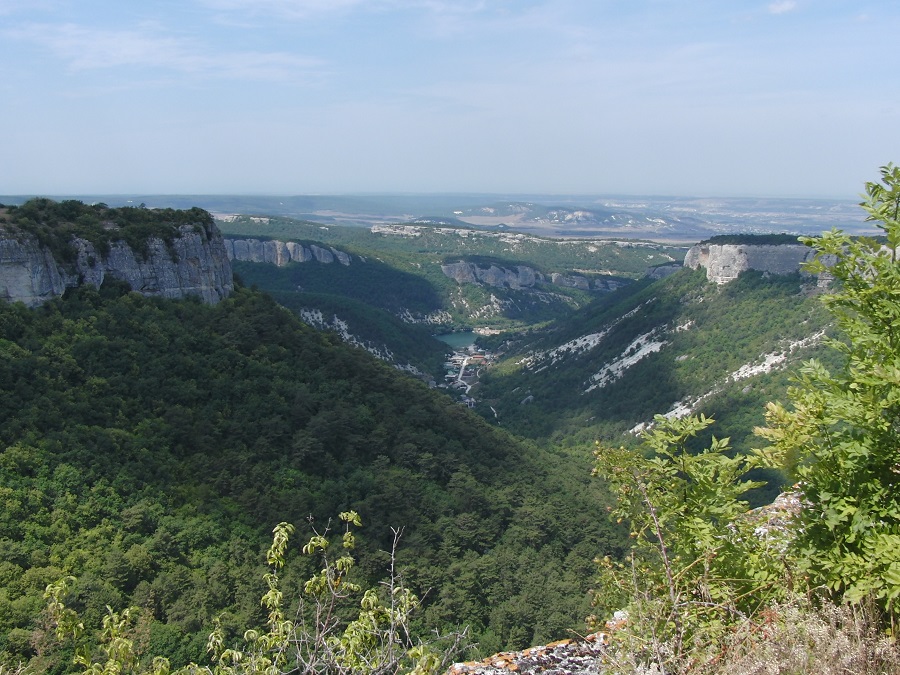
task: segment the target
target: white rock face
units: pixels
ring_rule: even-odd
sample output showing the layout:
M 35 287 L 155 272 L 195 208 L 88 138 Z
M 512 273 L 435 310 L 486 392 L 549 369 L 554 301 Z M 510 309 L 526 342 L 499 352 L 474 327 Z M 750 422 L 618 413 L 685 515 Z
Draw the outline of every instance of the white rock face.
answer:
M 590 290 L 590 282 L 586 277 L 579 275 L 568 276 L 558 273 L 551 273 L 551 283 L 561 286 L 573 288 L 577 288 L 581 290 Z
M 328 264 L 334 262 L 334 256 L 331 251 L 311 244 L 310 248 L 314 257 L 318 262 Z
M 66 280 L 61 273 L 49 250 L 40 248 L 36 240 L 29 238 L 21 240 L 9 239 L 0 239 L 0 298 L 13 302 L 20 301 L 29 306 L 34 306 L 54 297 L 61 296 L 67 287 Z
M 71 241 L 78 254 L 73 268 L 55 261 L 49 249 L 41 249 L 36 240 L 28 236 L 0 239 L 0 297 L 12 302 L 20 301 L 29 306 L 36 306 L 52 298 L 61 296 L 66 289 L 85 284 L 99 287 L 107 275 L 129 283 L 132 289 L 145 295 L 172 298 L 198 296 L 208 303 L 215 303 L 229 295 L 233 290 L 232 272 L 222 238 L 215 229 L 210 237 L 191 226 L 183 226 L 171 249 L 160 239 L 150 239 L 147 244 L 147 255 L 136 254 L 123 242 L 113 242 L 107 255 L 103 257 L 90 242 L 78 238 Z
M 736 279 L 741 272 L 751 269 L 774 274 L 788 274 L 800 271 L 801 264 L 812 259 L 816 253 L 808 247 L 800 244 L 766 245 L 736 244 L 697 244 L 690 249 L 685 258 L 684 265 L 693 269 L 705 267 L 708 281 L 722 284 Z
M 682 269 L 682 265 L 675 263 L 662 265 L 651 268 L 647 271 L 646 275 L 652 279 L 658 280 L 674 274 Z
M 544 281 L 544 276 L 528 266 L 518 266 L 514 269 L 502 268 L 495 265 L 488 267 L 480 267 L 473 263 L 459 262 L 442 265 L 441 269 L 446 276 L 460 283 L 482 283 L 495 287 L 508 287 L 512 289 L 531 288 L 536 284 Z
M 350 256 L 346 253 L 330 247 L 326 248 L 314 245 L 307 247 L 295 242 L 285 242 L 274 240 L 242 239 L 225 239 L 224 246 L 228 259 L 249 262 L 274 264 L 278 266 L 284 266 L 291 262 L 296 262 L 300 263 L 315 260 L 321 263 L 330 264 L 336 260 L 343 265 L 348 266 L 352 263 Z

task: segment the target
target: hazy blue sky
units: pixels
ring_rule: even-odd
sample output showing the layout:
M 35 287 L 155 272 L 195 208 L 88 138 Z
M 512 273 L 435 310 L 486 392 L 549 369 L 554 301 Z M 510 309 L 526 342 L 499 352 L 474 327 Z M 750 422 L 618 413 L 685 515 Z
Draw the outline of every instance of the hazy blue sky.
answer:
M 0 194 L 173 193 L 531 192 L 721 196 L 855 196 L 885 162 L 900 161 L 900 70 L 897 66 L 900 5 L 896 0 L 169 0 L 0 0 L 0 124 L 4 130 L 0 168 Z

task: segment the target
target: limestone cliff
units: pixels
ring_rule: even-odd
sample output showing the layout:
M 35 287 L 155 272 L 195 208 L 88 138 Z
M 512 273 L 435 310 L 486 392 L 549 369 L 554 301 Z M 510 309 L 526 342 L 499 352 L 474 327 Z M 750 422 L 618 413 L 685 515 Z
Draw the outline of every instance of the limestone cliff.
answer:
M 215 303 L 229 295 L 233 289 L 232 271 L 221 236 L 213 225 L 211 230 L 185 225 L 178 228 L 178 234 L 168 243 L 158 238 L 148 238 L 145 251 L 136 253 L 124 241 L 112 241 L 103 254 L 89 241 L 76 237 L 70 241 L 77 254 L 74 263 L 57 260 L 49 248 L 40 246 L 36 237 L 25 233 L 0 233 L 0 298 L 11 302 L 20 301 L 29 306 L 35 306 L 64 293 L 66 289 L 89 283 L 98 288 L 107 276 L 127 282 L 133 290 L 145 295 L 172 298 L 198 296 L 207 303 Z
M 274 240 L 242 239 L 226 239 L 224 242 L 226 254 L 229 260 L 235 260 L 243 262 L 267 263 L 282 266 L 286 265 L 290 262 L 308 262 L 313 260 L 328 264 L 336 261 L 348 267 L 351 263 L 351 257 L 346 253 L 330 247 L 326 248 L 312 244 L 305 246 L 295 242 L 285 242 Z
M 737 278 L 740 273 L 746 270 L 756 270 L 773 274 L 789 274 L 801 271 L 801 264 L 813 258 L 815 252 L 808 247 L 800 244 L 763 245 L 759 244 L 718 244 L 702 243 L 692 247 L 686 255 L 684 265 L 693 269 L 705 268 L 708 280 L 721 285 Z
M 559 286 L 584 290 L 612 291 L 626 283 L 619 279 L 597 279 L 593 281 L 582 275 L 568 275 L 553 273 L 548 277 L 530 267 L 518 265 L 513 268 L 500 267 L 496 265 L 480 266 L 474 263 L 462 261 L 440 265 L 444 275 L 460 284 L 470 283 L 475 284 L 479 283 L 494 287 L 506 287 L 516 290 L 530 288 L 547 283 Z
M 505 286 L 513 289 L 532 288 L 536 283 L 545 281 L 543 275 L 527 266 L 518 266 L 514 269 L 503 268 L 493 265 L 486 267 L 480 267 L 474 263 L 462 262 L 441 265 L 441 269 L 446 276 L 460 283 L 484 283 L 490 286 L 499 287 Z

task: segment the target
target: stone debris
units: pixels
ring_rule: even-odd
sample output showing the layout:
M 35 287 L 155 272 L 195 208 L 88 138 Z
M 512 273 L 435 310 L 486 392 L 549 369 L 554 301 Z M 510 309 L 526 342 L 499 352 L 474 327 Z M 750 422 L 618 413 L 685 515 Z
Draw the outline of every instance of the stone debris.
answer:
M 456 663 L 447 671 L 447 675 L 499 675 L 505 673 L 519 673 L 523 675 L 586 675 L 599 673 L 609 640 L 609 634 L 605 632 L 597 632 L 582 638 L 561 640 L 542 646 L 533 647 L 517 652 L 501 652 L 478 662 Z
M 794 485 L 791 490 L 782 493 L 770 504 L 752 510 L 747 514 L 754 526 L 754 533 L 758 538 L 786 543 L 793 534 L 793 522 L 804 507 L 799 485 Z
M 559 640 L 543 646 L 533 647 L 517 652 L 502 652 L 477 662 L 455 663 L 444 675 L 505 675 L 509 673 L 524 675 L 602 675 L 607 672 L 606 664 L 611 633 L 621 629 L 628 623 L 627 611 L 620 610 L 605 624 L 606 632 L 595 632 L 583 638 Z M 771 504 L 748 511 L 746 517 L 754 528 L 755 536 L 769 541 L 777 546 L 783 545 L 790 537 L 793 530 L 793 522 L 797 515 L 804 507 L 800 485 L 795 485 L 791 490 L 781 493 Z

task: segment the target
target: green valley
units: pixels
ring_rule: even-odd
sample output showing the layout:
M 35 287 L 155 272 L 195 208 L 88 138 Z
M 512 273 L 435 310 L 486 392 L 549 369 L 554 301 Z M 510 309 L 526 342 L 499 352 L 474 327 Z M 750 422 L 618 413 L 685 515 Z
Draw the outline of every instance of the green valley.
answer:
M 648 579 L 676 594 L 676 584 L 659 565 L 654 535 L 666 559 L 664 532 L 691 560 L 682 579 L 731 594 L 730 582 L 694 571 L 702 555 L 715 557 L 748 506 L 771 502 L 794 466 L 761 460 L 753 428 L 766 425 L 765 403 L 798 396 L 789 387 L 802 362 L 812 357 L 837 373 L 844 367 L 832 319 L 820 301 L 830 281 L 798 271 L 790 256 L 777 259 L 778 274 L 749 267 L 717 284 L 704 268 L 716 246 L 750 247 L 756 258 L 794 240 L 786 236 L 714 238 L 688 256 L 701 266 L 680 268 L 688 247 L 642 241 L 549 238 L 495 230 L 414 223 L 355 228 L 256 215 L 219 221 L 228 241 L 203 214 L 43 202 L 8 209 L 5 235 L 12 253 L 33 249 L 19 264 L 50 265 L 31 241 L 78 259 L 59 296 L 32 296 L 34 306 L 0 304 L 0 665 L 22 663 L 39 672 L 68 673 L 74 649 L 98 645 L 96 632 L 59 642 L 50 629 L 61 615 L 47 612 L 46 587 L 89 627 L 130 606 L 138 617 L 129 635 L 141 661 L 162 653 L 174 667 L 208 662 L 207 637 L 237 642 L 248 628 L 264 625 L 275 587 L 265 558 L 273 526 L 326 529 L 336 516 L 364 521 L 354 538 L 356 565 L 335 583 L 369 588 L 397 578 L 423 601 L 410 626 L 412 639 L 467 628 L 472 643 L 459 658 L 524 647 L 584 632 L 585 616 L 629 603 L 621 564 L 638 550 Z M 205 303 L 197 296 L 165 299 L 166 270 L 192 266 L 194 252 L 178 242 L 197 222 L 238 281 Z M 449 350 L 434 334 L 467 330 L 494 354 L 470 389 L 472 411 L 433 385 Z M 133 289 L 119 276 L 116 260 L 93 259 L 83 275 L 85 236 L 101 257 L 145 248 L 156 252 L 154 286 Z M 306 595 L 320 570 L 310 557 L 288 555 L 278 578 L 288 602 Z M 749 565 L 756 554 L 746 537 L 716 564 Z M 669 485 L 706 495 L 689 503 L 703 516 L 694 517 Z M 734 482 L 746 472 L 769 483 L 747 494 Z M 770 565 L 734 574 L 782 574 Z M 656 507 L 672 509 L 667 522 L 654 521 Z M 353 613 L 346 607 L 333 620 L 346 626 Z M 706 520 L 731 530 L 713 537 Z M 734 606 L 752 612 L 742 593 Z

